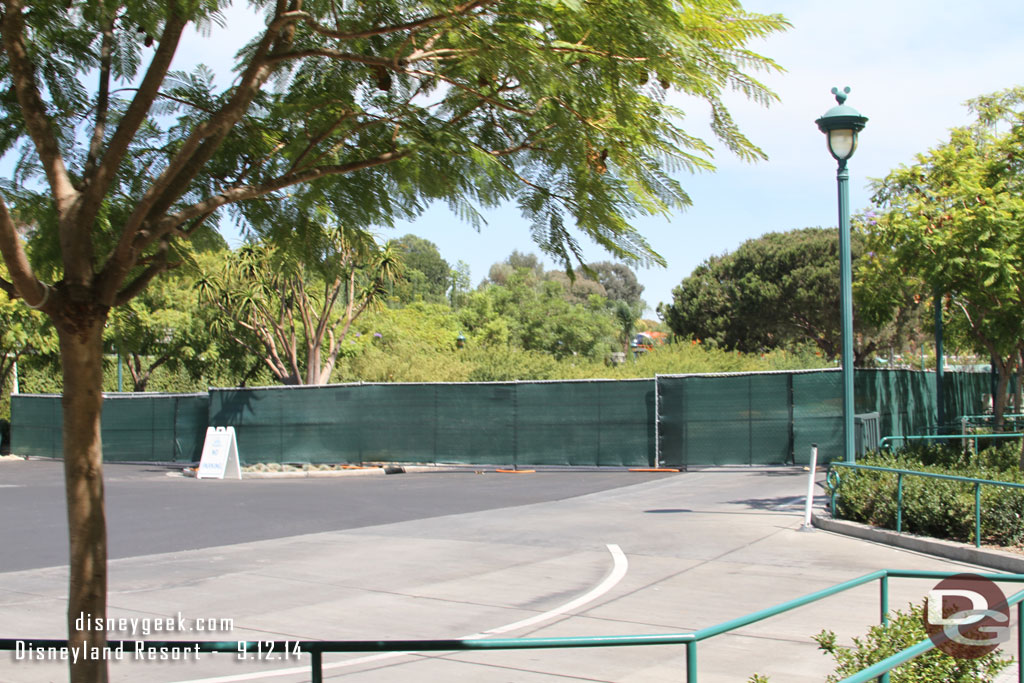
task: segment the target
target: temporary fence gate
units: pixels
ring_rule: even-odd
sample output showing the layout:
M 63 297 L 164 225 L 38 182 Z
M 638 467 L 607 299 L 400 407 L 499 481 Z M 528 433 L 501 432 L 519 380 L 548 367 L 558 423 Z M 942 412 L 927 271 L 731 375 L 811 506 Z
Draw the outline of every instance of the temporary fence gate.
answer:
M 759 464 L 789 462 L 793 451 L 793 373 L 770 373 L 766 374 L 657 376 L 659 419 L 659 464 L 668 467 L 683 467 L 694 464 Z
M 211 389 L 208 394 L 110 394 L 104 399 L 102 436 L 105 460 L 197 462 L 207 426 L 234 426 L 242 462 L 359 463 L 375 461 L 498 465 L 665 466 L 784 463 L 817 442 L 823 462 L 840 457 L 842 437 L 841 373 L 835 370 L 714 375 L 668 375 L 649 379 L 437 384 L 362 384 L 244 389 Z M 878 413 L 878 427 L 883 435 L 919 434 L 935 427 L 934 374 L 917 372 L 859 370 L 854 374 L 858 413 Z M 57 457 L 61 455 L 61 409 L 60 396 L 12 395 L 12 452 L 23 455 Z M 985 374 L 945 373 L 946 415 L 979 414 L 988 382 Z

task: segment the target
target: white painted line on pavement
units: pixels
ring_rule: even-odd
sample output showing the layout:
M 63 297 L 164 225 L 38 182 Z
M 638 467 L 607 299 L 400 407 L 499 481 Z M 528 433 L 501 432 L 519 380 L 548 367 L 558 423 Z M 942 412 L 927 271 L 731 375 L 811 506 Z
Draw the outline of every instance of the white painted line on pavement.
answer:
M 592 602 L 607 593 L 624 578 L 628 570 L 628 560 L 625 554 L 617 544 L 606 544 L 613 560 L 613 568 L 609 575 L 598 585 L 586 593 L 560 606 L 525 619 L 481 632 L 461 637 L 462 640 L 484 638 L 517 630 L 548 621 Z M 310 670 L 309 665 L 256 673 L 232 675 L 200 679 L 191 679 L 177 683 L 230 683 L 262 679 L 295 674 L 307 674 Z M 321 669 L 326 670 L 348 667 L 401 657 L 411 653 L 411 652 L 387 652 L 323 664 Z
M 614 565 L 611 573 L 603 582 L 587 593 L 559 607 L 517 622 L 485 631 L 481 633 L 462 637 L 464 639 L 471 639 L 506 633 L 547 621 L 567 612 L 574 610 L 595 600 L 610 591 L 626 574 L 628 570 L 628 560 L 619 546 L 610 543 L 607 547 L 613 558 Z

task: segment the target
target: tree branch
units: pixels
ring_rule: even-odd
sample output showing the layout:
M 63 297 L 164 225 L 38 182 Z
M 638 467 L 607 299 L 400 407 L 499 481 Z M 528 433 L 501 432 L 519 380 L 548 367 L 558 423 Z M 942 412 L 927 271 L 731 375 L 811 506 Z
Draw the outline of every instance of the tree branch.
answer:
M 0 29 L 13 85 L 28 131 L 38 154 L 54 198 L 58 214 L 63 217 L 71 208 L 78 196 L 66 168 L 52 124 L 46 112 L 46 106 L 41 96 L 35 75 L 35 69 L 29 58 L 25 42 L 25 30 L 22 0 L 4 0 L 4 9 Z
M 306 16 L 302 18 L 313 31 L 321 35 L 342 40 L 351 40 L 367 38 L 391 33 L 407 31 L 415 31 L 450 19 L 457 16 L 465 14 L 473 10 L 494 4 L 499 0 L 473 0 L 451 8 L 449 12 L 430 16 L 417 20 L 399 24 L 377 27 L 360 31 L 347 32 L 332 30 L 317 23 L 310 17 Z
M 243 186 L 226 190 L 219 194 L 185 208 L 160 220 L 151 231 L 139 235 L 138 248 L 146 247 L 179 225 L 205 213 L 210 213 L 226 205 L 263 196 L 290 186 L 328 176 L 345 174 L 394 162 L 410 155 L 410 150 L 383 153 L 375 157 L 345 164 L 322 166 L 286 175 L 261 185 Z
M 234 124 L 244 116 L 254 98 L 274 70 L 265 61 L 268 54 L 281 47 L 278 34 L 289 24 L 299 18 L 297 13 L 284 12 L 279 14 L 268 26 L 232 95 L 219 111 L 194 129 L 160 175 L 152 184 L 129 217 L 125 220 L 118 245 L 108 259 L 99 278 L 101 299 L 111 298 L 133 265 L 142 248 L 163 236 L 166 230 L 148 236 L 140 235 L 145 223 L 151 216 L 158 215 L 167 210 L 216 151 Z
M 159 252 L 154 256 L 151 263 L 131 282 L 118 292 L 112 303 L 103 302 L 107 305 L 118 306 L 128 302 L 144 289 L 157 275 L 168 269 L 167 253 L 170 244 L 165 240 L 161 245 Z
M 107 24 L 103 27 L 100 54 L 100 64 L 98 89 L 94 129 L 92 134 L 87 157 L 84 165 L 83 176 L 88 178 L 95 172 L 106 132 L 106 126 L 109 107 L 110 83 L 113 43 L 114 16 L 112 15 Z
M 165 79 L 175 54 L 187 21 L 179 11 L 176 0 L 168 0 L 168 15 L 162 35 L 145 74 L 133 98 L 113 135 L 100 166 L 103 170 L 103 178 L 90 179 L 91 192 L 104 195 L 110 178 L 115 173 L 131 141 L 146 118 L 154 102 Z
M 49 292 L 47 287 L 36 278 L 17 233 L 16 227 L 4 199 L 0 195 L 0 251 L 11 278 L 12 291 L 4 290 L 21 298 L 31 307 L 50 313 L 54 310 L 52 301 L 47 301 Z

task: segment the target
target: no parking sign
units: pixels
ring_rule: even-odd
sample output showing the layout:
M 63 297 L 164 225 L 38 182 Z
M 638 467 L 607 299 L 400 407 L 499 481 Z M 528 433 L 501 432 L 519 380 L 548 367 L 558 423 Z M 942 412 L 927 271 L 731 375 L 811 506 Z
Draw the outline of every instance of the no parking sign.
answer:
M 233 478 L 242 479 L 238 453 L 236 435 L 233 426 L 228 427 L 208 427 L 198 470 L 196 475 L 197 479 L 206 478 L 213 478 L 222 479 L 226 476 Z

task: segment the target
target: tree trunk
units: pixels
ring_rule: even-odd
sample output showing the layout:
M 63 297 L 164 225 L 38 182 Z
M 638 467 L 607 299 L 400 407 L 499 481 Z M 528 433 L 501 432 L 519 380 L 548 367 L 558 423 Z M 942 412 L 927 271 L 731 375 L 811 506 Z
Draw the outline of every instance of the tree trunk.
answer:
M 106 659 L 102 655 L 107 633 L 93 627 L 97 619 L 106 619 L 107 573 L 107 549 L 101 441 L 102 375 L 102 333 L 105 316 L 99 314 L 60 328 L 59 333 L 63 372 L 63 449 L 70 552 L 70 578 L 67 620 L 69 648 L 79 656 L 70 658 L 70 682 L 75 683 L 104 683 L 108 680 Z
M 994 432 L 1003 432 L 1004 418 L 1007 402 L 1007 394 L 1009 365 L 1000 360 L 998 364 L 998 376 L 996 388 L 996 394 L 993 398 Z
M 1024 410 L 1024 380 L 1024 352 L 1018 351 L 1015 358 L 1015 378 L 1013 407 L 1016 414 L 1020 415 Z

